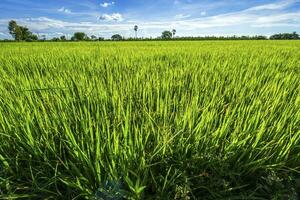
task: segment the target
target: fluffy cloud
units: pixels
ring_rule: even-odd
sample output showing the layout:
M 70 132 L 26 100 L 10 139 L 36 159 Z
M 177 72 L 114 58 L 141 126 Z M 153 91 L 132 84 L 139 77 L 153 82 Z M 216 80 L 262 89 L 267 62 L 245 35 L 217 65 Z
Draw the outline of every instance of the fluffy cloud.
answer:
M 61 12 L 68 14 L 71 14 L 72 13 L 71 10 L 64 7 L 62 7 L 56 11 Z
M 99 17 L 99 20 L 106 21 L 117 21 L 119 22 L 124 20 L 121 14 L 119 13 L 112 13 L 114 14 L 109 15 L 111 14 L 104 14 Z
M 101 7 L 106 8 L 115 4 L 115 2 L 111 1 L 113 2 L 105 2 L 100 4 Z
M 175 19 L 183 19 L 188 18 L 192 15 L 186 14 L 187 15 L 184 14 L 179 14 L 175 16 Z
M 300 27 L 300 11 L 295 10 L 287 12 L 280 7 L 283 1 L 281 1 L 276 3 L 262 5 L 250 8 L 237 12 L 233 12 L 225 14 L 211 16 L 207 16 L 203 14 L 197 18 L 193 18 L 187 14 L 181 14 L 177 15 L 172 19 L 166 18 L 158 21 L 154 20 L 128 20 L 124 20 L 123 16 L 120 13 L 106 14 L 97 17 L 103 22 L 101 23 L 97 22 L 96 19 L 92 21 L 85 21 L 75 20 L 69 21 L 47 18 L 49 17 L 25 18 L 14 19 L 21 25 L 25 25 L 31 30 L 36 33 L 47 33 L 55 35 L 59 35 L 58 32 L 62 32 L 72 34 L 75 32 L 80 31 L 95 35 L 100 34 L 108 37 L 112 34 L 118 33 L 124 36 L 134 36 L 133 26 L 136 24 L 140 24 L 140 36 L 157 36 L 164 30 L 170 30 L 174 28 L 178 30 L 178 35 L 186 35 L 217 34 L 222 35 L 231 34 L 271 34 L 278 31 L 280 26 L 283 30 L 293 31 L 295 28 Z M 8 35 L 7 24 L 10 19 L 0 19 L 0 32 Z M 289 4 L 284 6 L 293 6 L 292 0 Z M 270 8 L 266 10 L 261 11 L 262 8 Z M 110 23 L 112 22 L 120 22 L 118 23 Z
M 203 11 L 199 14 L 202 16 L 206 16 L 207 13 L 204 11 Z

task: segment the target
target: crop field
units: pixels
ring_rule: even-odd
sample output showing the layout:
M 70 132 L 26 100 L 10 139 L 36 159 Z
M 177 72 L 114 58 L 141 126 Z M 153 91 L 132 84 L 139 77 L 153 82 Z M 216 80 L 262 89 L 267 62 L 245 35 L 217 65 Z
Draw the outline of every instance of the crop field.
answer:
M 211 41 L 193 42 L 157 41 L 155 42 L 122 42 L 0 43 L 0 199 L 125 199 L 287 199 L 300 199 L 300 42 L 290 41 Z

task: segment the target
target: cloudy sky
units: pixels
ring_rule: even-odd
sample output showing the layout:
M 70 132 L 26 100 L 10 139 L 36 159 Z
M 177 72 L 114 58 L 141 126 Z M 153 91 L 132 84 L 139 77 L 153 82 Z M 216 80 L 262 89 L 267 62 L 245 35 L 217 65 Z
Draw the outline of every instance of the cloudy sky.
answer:
M 133 26 L 139 25 L 139 36 L 144 37 L 158 37 L 163 30 L 177 29 L 177 36 L 232 35 L 254 35 L 258 34 L 269 35 L 279 32 L 291 32 L 295 31 L 300 32 L 300 0 L 188 0 L 83 0 L 0 0 L 0 38 L 10 38 L 7 29 L 7 24 L 9 20 L 14 19 L 21 25 L 29 27 L 32 32 L 41 35 L 45 35 L 49 38 L 66 34 L 69 38 L 72 33 L 79 31 L 83 31 L 90 35 L 94 35 L 109 38 L 112 34 L 119 33 L 126 37 L 133 37 L 134 33 Z

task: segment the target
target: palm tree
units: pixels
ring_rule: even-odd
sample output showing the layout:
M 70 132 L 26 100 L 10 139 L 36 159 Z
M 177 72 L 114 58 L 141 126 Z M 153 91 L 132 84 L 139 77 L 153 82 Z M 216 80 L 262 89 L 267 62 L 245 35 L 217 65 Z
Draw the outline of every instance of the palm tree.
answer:
M 173 28 L 172 33 L 173 39 L 176 33 L 176 29 L 174 29 Z
M 135 35 L 136 40 L 137 39 L 137 35 L 138 27 L 136 24 L 134 27 Z

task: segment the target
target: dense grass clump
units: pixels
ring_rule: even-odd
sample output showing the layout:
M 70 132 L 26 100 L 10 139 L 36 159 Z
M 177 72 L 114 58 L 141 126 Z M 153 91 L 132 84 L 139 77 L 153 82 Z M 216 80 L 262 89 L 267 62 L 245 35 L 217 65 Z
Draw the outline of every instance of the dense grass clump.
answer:
M 167 42 L 29 43 L 0 44 L 0 199 L 28 198 L 35 199 L 244 199 L 299 199 L 300 180 L 300 42 L 290 41 L 228 41 L 226 42 Z

